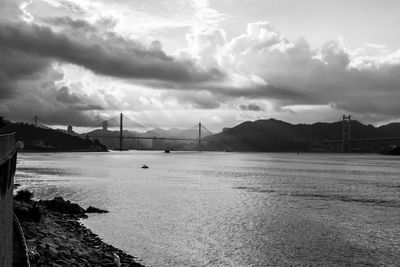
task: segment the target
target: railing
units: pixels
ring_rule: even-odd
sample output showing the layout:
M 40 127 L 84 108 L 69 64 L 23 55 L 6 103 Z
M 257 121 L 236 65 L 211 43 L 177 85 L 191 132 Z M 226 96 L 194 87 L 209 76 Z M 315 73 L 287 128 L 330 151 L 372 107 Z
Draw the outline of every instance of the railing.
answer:
M 11 153 L 15 148 L 15 133 L 11 133 L 9 134 L 4 134 L 0 135 L 0 160 Z

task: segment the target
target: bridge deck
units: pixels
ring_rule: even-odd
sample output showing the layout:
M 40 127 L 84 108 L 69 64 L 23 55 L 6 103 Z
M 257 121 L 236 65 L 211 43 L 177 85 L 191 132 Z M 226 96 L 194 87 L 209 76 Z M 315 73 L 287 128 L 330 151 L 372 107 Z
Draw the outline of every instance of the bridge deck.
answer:
M 354 139 L 346 140 L 346 142 L 369 142 L 386 141 L 400 141 L 400 137 L 386 137 L 384 138 L 368 138 Z M 340 143 L 344 141 L 342 139 L 338 139 L 336 140 L 324 140 L 325 143 Z

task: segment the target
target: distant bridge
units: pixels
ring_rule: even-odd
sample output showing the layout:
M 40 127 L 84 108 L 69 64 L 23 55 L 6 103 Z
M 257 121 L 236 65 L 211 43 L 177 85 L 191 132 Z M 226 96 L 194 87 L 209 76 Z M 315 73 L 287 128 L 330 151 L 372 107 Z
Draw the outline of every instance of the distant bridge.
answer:
M 150 129 L 142 124 L 123 115 L 122 113 L 110 119 L 106 120 L 99 121 L 92 125 L 87 128 L 94 128 L 101 127 L 104 133 L 108 130 L 109 127 L 119 127 L 119 132 L 118 136 L 113 136 L 102 134 L 86 134 L 87 138 L 94 139 L 119 139 L 119 151 L 124 149 L 124 139 L 144 140 L 163 141 L 188 141 L 197 142 L 197 147 L 200 152 L 202 148 L 202 140 L 205 136 L 204 137 L 203 131 L 208 135 L 212 134 L 201 122 L 185 130 L 188 131 L 192 130 L 196 132 L 198 136 L 191 138 L 176 136 L 170 136 L 166 137 L 160 136 L 134 136 L 124 135 L 124 126 L 139 128 L 145 131 L 150 132 L 158 127 L 150 125 L 154 129 Z M 39 123 L 37 115 L 33 118 L 34 126 L 38 127 L 41 125 L 47 127 L 44 123 Z M 70 124 L 67 129 L 67 133 L 73 134 L 73 129 Z M 115 120 L 119 118 L 118 122 Z
M 389 137 L 367 138 L 352 138 L 351 133 L 352 133 L 351 129 L 352 121 L 357 121 L 364 124 L 358 120 L 352 120 L 352 115 L 343 115 L 342 120 L 342 138 L 334 140 L 324 140 L 324 142 L 330 145 L 332 152 L 352 152 L 352 144 L 356 143 L 365 142 L 371 142 L 392 141 L 400 141 L 400 137 Z

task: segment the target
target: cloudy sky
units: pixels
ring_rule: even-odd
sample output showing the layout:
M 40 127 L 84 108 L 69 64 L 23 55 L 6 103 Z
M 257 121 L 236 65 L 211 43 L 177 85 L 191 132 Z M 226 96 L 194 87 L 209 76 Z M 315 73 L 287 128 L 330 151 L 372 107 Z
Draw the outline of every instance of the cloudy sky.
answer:
M 191 126 L 200 121 L 213 131 L 245 121 L 273 117 L 295 123 L 339 120 L 342 114 L 352 114 L 364 122 L 376 124 L 400 120 L 400 37 L 398 33 L 400 4 L 398 0 L 235 0 L 30 0 L 0 0 L 0 114 L 11 120 L 31 120 L 36 113 L 42 122 L 58 125 L 88 126 L 102 118 L 110 118 L 121 112 L 132 119 L 166 128 Z

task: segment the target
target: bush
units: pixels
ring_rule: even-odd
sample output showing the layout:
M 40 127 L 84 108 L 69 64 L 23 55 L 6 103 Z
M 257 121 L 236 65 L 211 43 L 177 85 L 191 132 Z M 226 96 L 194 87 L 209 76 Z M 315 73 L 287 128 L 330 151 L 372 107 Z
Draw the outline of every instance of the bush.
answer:
M 33 197 L 34 194 L 31 192 L 27 190 L 22 190 L 18 191 L 15 197 L 14 198 L 14 199 L 19 201 L 30 202 L 32 197 Z

